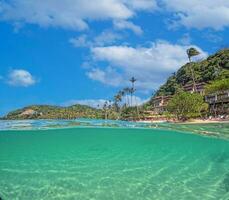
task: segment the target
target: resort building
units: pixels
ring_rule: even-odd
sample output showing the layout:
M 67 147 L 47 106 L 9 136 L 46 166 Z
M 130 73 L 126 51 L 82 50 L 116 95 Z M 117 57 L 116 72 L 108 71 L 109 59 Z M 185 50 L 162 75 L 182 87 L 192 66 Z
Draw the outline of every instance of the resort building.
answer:
M 206 95 L 205 92 L 205 87 L 206 83 L 202 82 L 203 83 L 197 83 L 196 86 L 196 92 L 202 95 L 205 100 L 205 102 L 209 104 L 209 112 L 213 115 L 215 116 L 220 115 L 225 115 L 229 113 L 229 90 L 218 92 Z M 167 105 L 169 101 L 172 97 L 172 95 L 168 95 L 170 96 L 158 96 L 151 99 L 152 110 L 151 112 L 155 115 L 161 114 L 166 111 L 167 111 Z M 192 84 L 185 84 L 187 85 L 183 86 L 184 91 L 188 92 L 193 93 L 195 92 L 194 85 Z
M 154 113 L 157 114 L 162 114 L 165 110 L 166 112 L 166 107 L 168 103 L 168 101 L 173 97 L 170 95 L 168 96 L 160 96 L 154 97 L 151 101 L 153 108 Z
M 193 83 L 184 85 L 183 87 L 184 91 L 188 92 L 193 93 L 195 92 L 195 86 L 196 88 L 196 92 L 200 93 L 202 95 L 204 95 L 204 90 L 205 92 L 204 88 L 206 84 L 207 83 L 202 82 L 200 83 L 196 83 L 194 88 L 194 84 Z
M 229 90 L 225 90 L 227 91 L 216 92 L 218 93 L 210 94 L 205 96 L 205 100 L 209 105 L 210 113 L 215 114 L 213 115 L 225 114 L 229 113 Z

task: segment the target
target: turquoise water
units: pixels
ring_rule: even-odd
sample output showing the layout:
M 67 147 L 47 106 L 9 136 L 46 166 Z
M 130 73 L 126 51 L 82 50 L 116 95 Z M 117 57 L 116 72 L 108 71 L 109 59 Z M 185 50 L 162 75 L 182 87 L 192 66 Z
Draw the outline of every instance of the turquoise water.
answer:
M 80 119 L 70 120 L 7 120 L 0 120 L 0 131 L 3 130 L 42 130 L 62 128 L 77 127 L 110 127 L 117 128 L 121 127 L 130 128 L 150 128 L 150 129 L 154 128 L 164 130 L 177 130 L 177 131 L 193 133 L 205 135 L 210 135 L 216 137 L 224 138 L 229 139 L 229 123 L 222 123 L 200 124 L 185 124 L 163 123 L 148 123 L 132 122 L 115 120 L 100 120 L 84 119 Z
M 112 128 L 80 127 L 61 129 L 54 129 L 4 130 L 0 131 L 0 197 L 4 200 L 78 200 L 111 200 L 127 200 L 132 199 L 137 200 L 178 199 L 229 200 L 229 141 L 221 139 L 200 136 L 195 134 L 183 134 L 181 129 L 177 132 L 171 130 L 159 129 L 129 128 L 132 124 L 122 128 Z M 198 126 L 198 129 L 212 131 L 209 127 Z M 221 128 L 226 133 L 228 125 L 224 124 Z M 216 125 L 212 126 L 214 130 Z

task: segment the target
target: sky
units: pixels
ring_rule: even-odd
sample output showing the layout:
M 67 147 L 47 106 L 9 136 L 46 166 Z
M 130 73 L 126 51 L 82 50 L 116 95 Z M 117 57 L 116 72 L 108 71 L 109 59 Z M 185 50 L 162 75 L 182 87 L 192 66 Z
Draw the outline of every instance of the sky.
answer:
M 129 80 L 133 75 L 136 79 L 136 102 L 140 104 L 150 98 L 151 94 L 173 73 L 188 61 L 185 49 L 192 47 L 198 49 L 201 53 L 197 59 L 203 59 L 222 48 L 229 46 L 229 0 L 214 1 L 210 0 L 194 0 L 190 1 L 178 0 L 68 0 L 61 1 L 57 0 L 40 1 L 36 0 L 0 0 L 0 115 L 4 115 L 9 111 L 29 105 L 38 104 L 49 104 L 66 106 L 78 103 L 94 106 L 98 104 L 103 104 L 105 100 L 112 99 L 115 93 L 124 87 L 130 86 Z

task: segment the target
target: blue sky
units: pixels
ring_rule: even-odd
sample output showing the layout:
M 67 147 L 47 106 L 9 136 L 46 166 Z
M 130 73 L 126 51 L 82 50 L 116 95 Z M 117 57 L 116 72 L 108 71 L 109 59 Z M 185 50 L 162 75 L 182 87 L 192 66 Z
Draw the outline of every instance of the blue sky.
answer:
M 137 77 L 136 85 L 137 89 L 136 98 L 139 103 L 144 101 L 150 97 L 151 93 L 161 85 L 171 73 L 175 72 L 179 67 L 187 62 L 186 49 L 192 46 L 198 49 L 201 53 L 201 59 L 223 47 L 228 47 L 229 41 L 229 0 L 216 1 L 208 0 L 194 0 L 189 2 L 181 0 L 98 0 L 91 1 L 87 0 L 67 0 L 63 1 L 47 0 L 42 2 L 35 0 L 0 0 L 0 115 L 4 115 L 10 110 L 33 104 L 43 104 L 66 105 L 77 103 L 96 105 L 107 99 L 112 99 L 113 95 L 121 88 L 129 85 L 128 79 L 132 76 Z

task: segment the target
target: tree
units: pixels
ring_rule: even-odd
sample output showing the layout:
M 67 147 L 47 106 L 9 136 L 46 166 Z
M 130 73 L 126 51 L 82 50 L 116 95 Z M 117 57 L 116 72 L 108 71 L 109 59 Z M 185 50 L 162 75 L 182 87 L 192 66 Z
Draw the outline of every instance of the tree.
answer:
M 169 95 L 169 94 L 173 95 L 174 93 L 174 87 L 176 87 L 176 85 L 183 86 L 188 83 L 193 83 L 192 75 L 191 72 L 190 68 L 192 67 L 194 71 L 195 78 L 195 82 L 208 82 L 213 81 L 217 79 L 221 80 L 227 78 L 229 78 L 229 49 L 225 49 L 215 53 L 214 55 L 210 55 L 208 58 L 202 61 L 193 63 L 188 63 L 183 66 L 178 70 L 176 74 L 176 75 L 171 79 L 175 81 L 168 81 L 160 87 L 160 88 L 156 94 L 157 95 Z M 227 66 L 228 63 L 228 68 Z
M 114 98 L 114 106 L 117 112 L 118 110 L 119 112 L 119 104 L 122 100 L 122 97 L 119 93 L 115 95 Z
M 129 95 L 131 92 L 131 88 L 127 87 L 123 89 L 124 92 L 126 96 L 126 103 L 127 107 L 130 106 Z
M 187 49 L 187 52 L 186 50 L 189 60 L 190 64 L 191 62 L 191 57 L 199 55 L 201 53 L 199 51 L 192 47 L 192 48 Z
M 209 84 L 205 86 L 205 93 L 208 94 L 212 94 L 216 95 L 220 93 L 224 94 L 226 90 L 229 90 L 229 78 L 226 79 L 218 80 L 213 81 Z M 213 104 L 213 108 L 215 116 L 217 115 L 217 111 L 219 107 L 219 104 L 217 107 L 216 101 L 212 101 L 214 102 Z M 226 107 L 225 109 L 225 105 L 227 108 L 227 102 L 224 102 L 223 99 L 221 102 L 221 106 L 220 106 L 223 111 L 226 111 L 227 109 Z
M 228 79 L 216 80 L 205 86 L 205 90 L 206 94 L 215 93 L 215 92 L 219 92 L 227 90 L 229 90 L 229 77 Z
M 104 114 L 105 119 L 107 120 L 108 116 L 107 111 L 108 107 L 108 103 L 109 102 L 105 101 L 103 106 Z
M 136 80 L 133 76 L 130 80 L 131 84 L 132 82 L 132 87 L 130 91 L 131 95 L 131 106 L 133 106 L 133 104 L 132 100 L 134 92 L 136 91 L 135 86 L 136 85 L 134 85 L 137 80 L 137 78 Z M 135 99 L 136 106 L 137 112 L 138 117 L 139 115 L 139 111 L 138 106 L 136 100 L 136 96 Z
M 131 97 L 131 106 L 133 106 L 132 103 L 132 98 L 135 91 L 135 86 L 134 85 L 137 80 L 133 77 L 130 79 L 131 84 L 132 82 L 132 87 L 130 91 Z
M 182 92 L 175 94 L 172 99 L 168 102 L 167 108 L 170 113 L 175 115 L 176 116 L 178 120 L 186 120 L 190 118 L 200 117 L 202 112 L 205 111 L 207 111 L 208 107 L 208 104 L 205 103 L 203 98 L 200 94 L 196 93 L 190 94 L 192 93 L 185 92 Z
M 192 76 L 193 84 L 194 92 L 196 92 L 196 86 L 194 73 L 192 64 L 191 63 L 191 57 L 196 56 L 200 54 L 201 53 L 194 48 L 190 48 L 188 49 L 187 49 L 186 53 L 187 53 L 190 65 L 191 74 Z
M 121 103 L 125 94 L 124 90 L 120 90 L 118 93 L 118 95 L 119 95 L 121 99 L 120 100 Z

